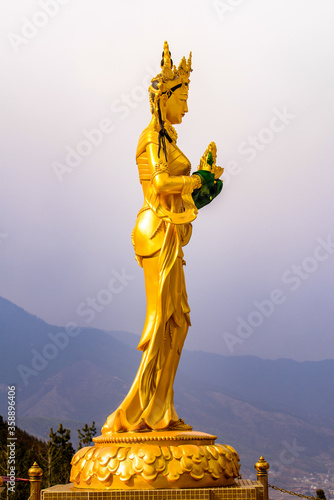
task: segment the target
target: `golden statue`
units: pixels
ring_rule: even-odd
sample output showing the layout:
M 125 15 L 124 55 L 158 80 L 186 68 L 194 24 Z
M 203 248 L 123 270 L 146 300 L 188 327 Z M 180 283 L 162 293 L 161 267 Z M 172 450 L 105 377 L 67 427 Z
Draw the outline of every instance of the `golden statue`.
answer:
M 96 446 L 82 449 L 73 457 L 71 478 L 78 487 L 111 488 L 145 488 L 180 487 L 231 484 L 238 473 L 238 455 L 230 446 L 214 445 L 215 436 L 193 432 L 191 427 L 178 417 L 173 402 L 173 385 L 183 345 L 190 325 L 189 309 L 183 267 L 184 263 L 182 247 L 189 242 L 192 230 L 191 222 L 196 218 L 199 209 L 212 201 L 222 190 L 222 182 L 218 179 L 224 170 L 216 165 L 216 144 L 211 142 L 202 157 L 197 171 L 190 175 L 191 164 L 176 144 L 177 134 L 173 126 L 181 123 L 183 117 L 188 110 L 187 102 L 191 68 L 191 52 L 188 61 L 183 57 L 177 69 L 173 64 L 167 42 L 165 41 L 161 64 L 161 73 L 152 79 L 149 91 L 152 119 L 139 138 L 136 157 L 145 202 L 138 214 L 132 237 L 137 261 L 144 271 L 147 305 L 145 324 L 138 348 L 143 351 L 141 362 L 135 379 L 126 397 L 120 405 L 108 418 L 102 429 L 102 436 L 94 439 Z M 163 451 L 172 443 L 171 449 Z

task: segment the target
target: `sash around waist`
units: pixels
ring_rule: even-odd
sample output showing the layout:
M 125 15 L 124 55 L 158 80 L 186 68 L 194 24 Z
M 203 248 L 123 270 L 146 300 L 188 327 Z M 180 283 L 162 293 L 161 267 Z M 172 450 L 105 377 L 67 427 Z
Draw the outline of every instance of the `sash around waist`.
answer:
M 166 223 L 154 214 L 152 210 L 146 205 L 144 205 L 138 214 L 135 226 L 132 233 L 132 241 L 136 255 L 138 256 L 145 257 L 151 256 L 161 249 L 164 241 L 166 230 Z M 183 258 L 182 243 L 186 244 L 190 238 L 185 234 L 191 233 L 191 224 L 185 224 L 187 225 L 177 226 L 177 230 L 179 235 L 179 247 L 178 256 Z M 186 243 L 183 241 L 186 239 Z

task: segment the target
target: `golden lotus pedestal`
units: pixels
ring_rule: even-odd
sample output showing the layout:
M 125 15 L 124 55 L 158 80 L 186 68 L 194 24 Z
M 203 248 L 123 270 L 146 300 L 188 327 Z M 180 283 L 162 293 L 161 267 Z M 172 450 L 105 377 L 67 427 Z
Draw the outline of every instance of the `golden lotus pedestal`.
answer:
M 95 446 L 82 448 L 74 456 L 72 460 L 71 481 L 76 489 L 95 490 L 143 490 L 162 489 L 207 488 L 233 485 L 239 474 L 239 458 L 237 453 L 231 446 L 215 444 L 216 436 L 194 431 L 168 431 L 162 432 L 152 431 L 150 432 L 128 432 L 106 435 L 94 438 Z

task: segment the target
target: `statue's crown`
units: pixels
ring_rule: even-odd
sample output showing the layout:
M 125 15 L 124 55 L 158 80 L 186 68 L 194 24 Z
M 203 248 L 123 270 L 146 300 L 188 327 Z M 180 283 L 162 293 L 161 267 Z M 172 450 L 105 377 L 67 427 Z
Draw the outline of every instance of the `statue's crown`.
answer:
M 161 68 L 161 73 L 152 79 L 152 84 L 150 90 L 155 93 L 159 89 L 161 94 L 169 91 L 173 92 L 176 88 L 183 87 L 184 91 L 187 92 L 187 88 L 190 81 L 189 77 L 192 70 L 191 65 L 191 51 L 188 60 L 183 56 L 177 69 L 171 58 L 171 53 L 167 41 L 164 41 L 164 49 L 162 53 Z
M 171 53 L 167 41 L 164 41 L 164 49 L 162 55 L 161 65 L 162 71 L 157 77 L 159 81 L 164 83 L 167 86 L 173 87 L 177 84 L 176 80 L 180 80 L 179 84 L 180 83 L 184 84 L 188 84 L 190 80 L 189 79 L 190 73 L 192 70 L 191 65 L 191 61 L 192 55 L 190 51 L 189 57 L 187 62 L 185 57 L 183 57 L 180 62 L 178 68 L 175 67 L 171 58 Z

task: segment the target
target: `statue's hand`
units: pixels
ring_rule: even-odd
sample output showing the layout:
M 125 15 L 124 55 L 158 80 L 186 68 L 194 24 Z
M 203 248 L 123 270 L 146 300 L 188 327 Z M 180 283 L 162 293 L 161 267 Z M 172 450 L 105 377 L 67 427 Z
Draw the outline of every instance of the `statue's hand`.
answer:
M 217 179 L 221 176 L 224 170 L 223 168 L 216 165 L 217 152 L 217 148 L 215 142 L 211 142 L 206 150 L 200 160 L 200 164 L 197 169 L 203 171 L 208 171 L 214 174 L 214 178 Z
M 197 208 L 199 209 L 210 203 L 222 190 L 222 180 L 216 179 L 213 173 L 207 170 L 197 170 L 197 172 L 194 172 L 193 177 L 198 176 L 201 178 L 202 184 L 201 188 L 194 190 L 192 194 L 193 200 Z
M 215 179 L 213 173 L 209 171 L 206 169 L 200 169 L 200 168 L 195 172 L 194 171 L 193 176 L 199 176 L 202 182 L 201 188 L 202 192 L 207 191 L 211 188 L 213 187 Z
M 202 184 L 200 188 L 195 189 L 192 193 L 193 200 L 197 208 L 199 209 L 210 203 L 221 191 L 223 186 L 222 182 L 219 178 L 222 174 L 224 170 L 222 167 L 216 166 L 217 149 L 215 143 L 211 142 L 201 158 L 200 163 L 197 169 L 197 172 L 194 172 L 193 176 L 200 176 Z

